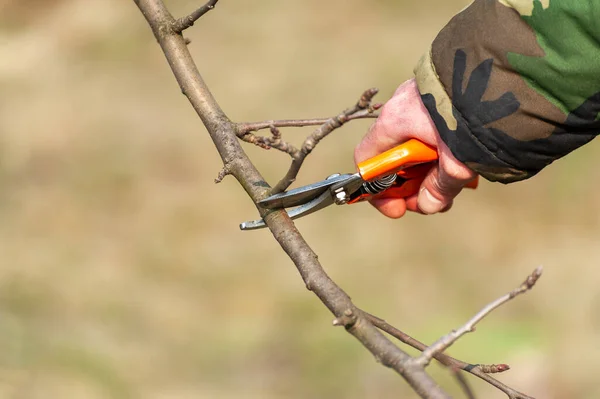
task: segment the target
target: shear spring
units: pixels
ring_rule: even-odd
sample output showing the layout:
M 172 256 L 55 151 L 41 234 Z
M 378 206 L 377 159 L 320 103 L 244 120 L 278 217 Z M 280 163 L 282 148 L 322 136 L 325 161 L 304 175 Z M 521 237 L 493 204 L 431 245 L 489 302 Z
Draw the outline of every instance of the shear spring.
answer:
M 371 182 L 367 182 L 363 183 L 363 188 L 365 192 L 371 195 L 375 195 L 384 191 L 393 185 L 397 178 L 397 174 L 391 174 L 378 179 Z

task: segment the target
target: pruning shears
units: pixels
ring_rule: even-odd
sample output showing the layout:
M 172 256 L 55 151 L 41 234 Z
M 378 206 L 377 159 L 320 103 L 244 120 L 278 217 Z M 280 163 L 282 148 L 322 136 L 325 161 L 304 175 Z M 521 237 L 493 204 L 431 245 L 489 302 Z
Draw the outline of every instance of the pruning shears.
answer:
M 418 193 L 422 182 L 438 157 L 436 149 L 416 139 L 412 139 L 408 141 L 357 165 L 358 172 L 353 174 L 334 174 L 321 181 L 271 196 L 259 202 L 260 206 L 267 208 L 285 208 L 289 216 L 294 219 L 308 215 L 331 205 L 353 204 L 373 198 L 405 198 Z M 244 222 L 240 224 L 240 230 L 252 230 L 266 227 L 264 219 Z M 478 184 L 478 178 L 474 178 L 466 187 L 475 189 Z

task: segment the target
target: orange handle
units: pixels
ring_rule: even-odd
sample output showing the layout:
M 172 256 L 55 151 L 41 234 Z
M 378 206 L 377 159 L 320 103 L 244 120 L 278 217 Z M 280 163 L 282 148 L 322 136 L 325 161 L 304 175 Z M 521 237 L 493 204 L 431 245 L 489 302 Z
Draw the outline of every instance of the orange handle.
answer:
M 432 162 L 436 161 L 438 158 L 436 149 L 416 139 L 412 139 L 404 143 L 385 152 L 358 164 L 358 169 L 362 178 L 367 181 L 372 181 L 395 172 L 400 179 L 391 187 L 376 196 L 376 198 L 404 198 L 417 194 L 424 179 L 432 166 Z M 478 186 L 479 178 L 477 177 L 470 182 L 464 187 L 474 189 Z M 370 197 L 367 193 L 348 202 L 351 203 L 359 202 Z
M 371 181 L 381 177 L 415 165 L 434 161 L 438 159 L 437 153 L 436 149 L 416 139 L 412 139 L 404 143 L 385 152 L 358 164 L 358 169 L 362 178 L 367 181 Z

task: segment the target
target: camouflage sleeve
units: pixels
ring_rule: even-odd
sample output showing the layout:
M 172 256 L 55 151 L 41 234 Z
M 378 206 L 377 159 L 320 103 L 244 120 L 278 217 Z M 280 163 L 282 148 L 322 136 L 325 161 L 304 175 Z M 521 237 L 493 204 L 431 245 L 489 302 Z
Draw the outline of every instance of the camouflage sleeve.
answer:
M 445 142 L 458 159 L 489 180 L 507 183 L 532 177 L 547 165 L 593 139 L 600 131 L 600 0 L 475 0 L 470 6 L 454 17 L 433 42 L 431 50 L 420 62 L 415 72 L 422 99 Z

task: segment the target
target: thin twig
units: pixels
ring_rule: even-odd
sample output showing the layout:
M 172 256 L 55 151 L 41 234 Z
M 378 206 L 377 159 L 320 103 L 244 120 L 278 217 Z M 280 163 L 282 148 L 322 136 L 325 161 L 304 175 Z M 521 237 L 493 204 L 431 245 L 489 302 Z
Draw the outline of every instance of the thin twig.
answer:
M 466 398 L 469 399 L 476 399 L 476 397 L 471 387 L 465 377 L 460 371 L 461 370 L 453 370 L 453 374 L 459 385 L 465 394 Z
M 173 23 L 172 28 L 174 32 L 179 33 L 183 32 L 186 29 L 194 25 L 195 22 L 210 10 L 214 9 L 219 0 L 209 0 L 207 3 L 197 9 L 189 15 L 178 19 Z
M 482 370 L 489 369 L 489 365 L 473 364 L 459 360 L 443 353 L 437 353 L 434 358 L 447 367 L 453 370 L 461 370 L 476 376 L 505 393 L 511 399 L 534 399 L 504 384 Z M 402 342 L 418 350 L 423 351 L 429 346 L 425 344 L 398 329 L 384 320 L 378 317 L 363 311 L 368 319 L 373 325 Z M 508 370 L 508 366 L 500 372 Z
M 300 149 L 292 155 L 293 159 L 291 165 L 286 174 L 275 186 L 272 191 L 272 194 L 283 192 L 294 182 L 306 158 L 313 150 L 319 142 L 335 130 L 342 126 L 350 120 L 351 116 L 357 113 L 371 113 L 378 109 L 381 105 L 379 104 L 371 105 L 372 98 L 379 92 L 377 88 L 372 88 L 365 91 L 361 96 L 358 102 L 352 107 L 329 119 L 306 138 Z
M 221 183 L 226 176 L 231 174 L 230 168 L 227 164 L 223 166 L 218 175 L 217 178 L 216 177 L 214 181 L 216 185 L 217 184 Z
M 471 370 L 467 371 L 470 373 L 489 383 L 491 385 L 503 392 L 507 395 L 509 399 L 536 399 L 523 393 L 519 392 L 487 374 L 482 371 L 480 367 L 476 367 Z
M 535 284 L 541 276 L 543 268 L 540 266 L 517 288 L 509 293 L 487 305 L 464 325 L 457 330 L 455 330 L 441 338 L 422 352 L 421 356 L 415 359 L 418 365 L 427 366 L 431 360 L 437 354 L 443 352 L 465 334 L 475 331 L 475 326 L 494 310 L 513 299 L 517 296 L 526 292 L 533 288 Z
M 267 150 L 273 148 L 286 153 L 293 157 L 300 151 L 292 144 L 282 139 L 281 133 L 278 128 L 270 125 L 271 137 L 262 136 L 256 135 L 250 131 L 243 134 L 236 133 L 240 139 L 244 141 Z
M 417 350 L 424 351 L 429 346 L 407 334 L 380 318 L 369 313 L 366 313 L 368 320 L 378 328 Z M 456 359 L 444 353 L 437 353 L 434 358 L 444 365 L 450 368 L 468 371 L 476 367 L 489 368 L 486 365 L 472 364 Z
M 253 132 L 265 129 L 268 129 L 272 126 L 279 128 L 294 127 L 317 126 L 325 124 L 331 118 L 312 118 L 310 119 L 274 120 L 255 122 L 246 122 L 237 124 L 238 136 L 243 135 L 249 132 Z M 377 118 L 380 114 L 367 109 L 355 113 L 347 117 L 347 121 L 358 119 L 373 118 Z M 379 108 L 376 103 L 375 107 Z

